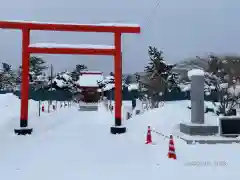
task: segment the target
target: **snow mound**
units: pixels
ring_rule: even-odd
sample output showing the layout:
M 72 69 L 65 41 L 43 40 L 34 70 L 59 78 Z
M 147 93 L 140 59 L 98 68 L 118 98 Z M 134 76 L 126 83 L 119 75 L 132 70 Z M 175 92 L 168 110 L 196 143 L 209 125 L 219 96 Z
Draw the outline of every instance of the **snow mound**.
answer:
M 73 85 L 72 77 L 71 76 L 69 72 L 61 72 L 63 73 L 59 73 L 56 75 L 57 76 L 53 78 L 53 83 L 55 83 L 57 87 L 62 88 L 67 87 L 71 88 Z M 48 84 L 49 86 L 51 83 L 51 81 L 49 81 Z
M 176 129 L 181 122 L 190 122 L 191 118 L 191 112 L 187 107 L 189 106 L 190 102 L 191 101 L 185 100 L 183 101 L 182 101 L 165 102 L 163 107 L 147 111 L 143 114 L 139 116 L 134 116 L 128 124 L 129 129 L 135 129 L 136 123 L 138 124 L 137 127 L 140 131 L 139 133 L 143 133 L 146 129 L 148 125 L 162 132 L 167 135 L 174 133 Z M 207 113 L 209 114 L 205 114 L 205 122 L 208 124 L 213 124 L 218 125 L 218 116 L 212 113 Z M 211 103 L 207 102 L 205 102 L 207 107 L 211 107 Z M 174 114 L 173 112 L 174 109 Z

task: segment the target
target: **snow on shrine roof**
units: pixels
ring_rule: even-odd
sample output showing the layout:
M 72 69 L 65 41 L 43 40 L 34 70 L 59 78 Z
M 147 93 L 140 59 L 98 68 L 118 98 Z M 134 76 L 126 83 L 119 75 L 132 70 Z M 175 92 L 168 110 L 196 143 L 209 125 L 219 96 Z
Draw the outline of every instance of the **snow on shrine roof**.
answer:
M 102 72 L 100 71 L 81 71 L 80 74 L 96 74 L 94 75 L 98 74 L 101 74 L 102 76 Z
M 140 25 L 139 24 L 123 23 L 104 23 L 88 24 L 82 24 L 66 22 L 65 23 L 63 22 L 59 23 L 61 22 L 44 22 L 32 21 L 16 20 L 7 20 L 5 21 L 0 21 L 3 22 L 8 22 L 17 23 L 34 24 L 48 24 L 65 25 L 78 25 L 82 26 L 80 25 L 87 26 L 101 26 L 118 27 L 140 27 Z
M 98 87 L 98 82 L 103 80 L 104 79 L 103 74 L 83 74 L 79 76 L 79 80 L 77 81 L 77 85 L 81 87 Z
M 29 48 L 30 47 L 37 48 L 76 48 L 76 49 L 80 48 L 97 49 L 112 49 L 116 48 L 114 46 L 104 45 L 100 45 L 84 44 L 65 44 L 49 43 L 36 43 L 34 44 L 30 44 Z

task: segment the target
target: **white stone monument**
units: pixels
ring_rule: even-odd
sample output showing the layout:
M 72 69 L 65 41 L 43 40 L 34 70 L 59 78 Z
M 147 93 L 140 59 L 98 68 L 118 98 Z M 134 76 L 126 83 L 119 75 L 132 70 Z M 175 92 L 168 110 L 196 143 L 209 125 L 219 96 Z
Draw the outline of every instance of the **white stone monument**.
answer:
M 204 119 L 204 71 L 199 69 L 194 69 L 188 72 L 188 76 L 191 81 L 191 122 L 181 123 L 180 126 L 180 131 L 183 133 L 191 135 L 213 135 L 218 133 L 218 126 L 209 125 L 205 124 Z

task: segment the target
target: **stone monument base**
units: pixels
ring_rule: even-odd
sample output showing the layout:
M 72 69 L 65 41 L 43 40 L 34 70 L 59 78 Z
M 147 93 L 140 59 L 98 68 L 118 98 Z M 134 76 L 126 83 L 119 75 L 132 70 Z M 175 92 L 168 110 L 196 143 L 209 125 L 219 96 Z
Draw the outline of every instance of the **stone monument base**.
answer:
M 194 143 L 203 144 L 225 144 L 240 143 L 240 137 L 234 138 L 223 137 L 219 135 L 209 136 L 193 136 L 189 135 L 179 132 L 175 132 L 175 136 L 180 139 L 184 141 L 188 144 L 196 144 Z
M 215 125 L 198 124 L 188 123 L 180 123 L 180 132 L 186 134 L 193 136 L 199 135 L 200 136 L 206 136 L 215 135 L 219 133 L 219 126 Z

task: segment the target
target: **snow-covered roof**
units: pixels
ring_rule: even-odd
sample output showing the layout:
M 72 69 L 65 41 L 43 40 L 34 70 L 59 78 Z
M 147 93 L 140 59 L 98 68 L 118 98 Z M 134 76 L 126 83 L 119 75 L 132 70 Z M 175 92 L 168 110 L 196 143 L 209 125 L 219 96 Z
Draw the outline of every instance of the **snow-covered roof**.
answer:
M 138 24 L 134 24 L 128 23 L 130 24 L 126 23 L 127 24 L 123 23 L 105 23 L 89 24 L 84 24 L 72 23 L 68 22 L 66 23 L 60 22 L 62 23 L 58 22 L 44 22 L 32 21 L 16 20 L 9 20 L 7 21 L 0 21 L 1 22 L 9 22 L 16 23 L 37 24 L 45 24 L 62 25 L 77 25 L 82 26 L 80 25 L 85 26 L 108 26 L 112 27 L 110 26 L 117 27 L 140 27 L 140 25 Z
M 100 71 L 81 71 L 80 74 L 101 74 L 102 76 L 102 72 Z
M 188 72 L 188 77 L 191 78 L 193 76 L 204 76 L 204 71 L 200 69 L 193 69 L 189 71 Z
M 79 76 L 79 80 L 77 81 L 77 85 L 81 87 L 97 87 L 99 86 L 98 83 L 99 82 L 103 80 L 103 74 L 83 74 Z
M 83 44 L 65 44 L 49 43 L 36 43 L 34 44 L 30 44 L 29 48 L 30 47 L 35 48 L 72 48 L 77 49 L 81 48 L 96 49 L 112 49 L 116 48 L 114 46 L 104 45 L 99 45 Z

